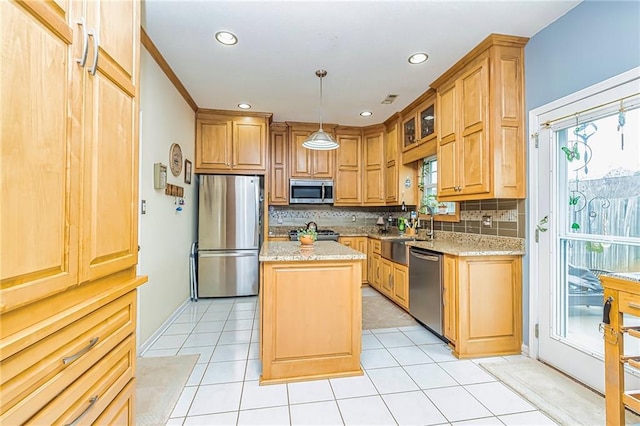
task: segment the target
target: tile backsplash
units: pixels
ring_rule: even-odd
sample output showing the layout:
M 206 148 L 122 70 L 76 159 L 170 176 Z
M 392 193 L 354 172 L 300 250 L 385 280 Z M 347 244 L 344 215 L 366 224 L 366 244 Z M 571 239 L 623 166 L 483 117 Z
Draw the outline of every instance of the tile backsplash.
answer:
M 416 206 L 407 206 L 407 211 L 402 211 L 400 206 L 382 207 L 336 207 L 328 205 L 315 206 L 311 205 L 298 205 L 294 206 L 270 206 L 269 213 L 269 226 L 289 226 L 293 229 L 299 228 L 311 221 L 315 222 L 319 228 L 329 229 L 333 226 L 375 226 L 379 217 L 387 218 L 391 217 L 395 224 L 398 217 L 409 217 L 409 213 Z M 435 230 L 461 232 L 475 234 L 525 238 L 525 200 L 494 200 L 468 201 L 460 202 L 460 222 L 435 222 Z M 482 226 L 482 216 L 490 216 L 492 220 L 492 227 Z

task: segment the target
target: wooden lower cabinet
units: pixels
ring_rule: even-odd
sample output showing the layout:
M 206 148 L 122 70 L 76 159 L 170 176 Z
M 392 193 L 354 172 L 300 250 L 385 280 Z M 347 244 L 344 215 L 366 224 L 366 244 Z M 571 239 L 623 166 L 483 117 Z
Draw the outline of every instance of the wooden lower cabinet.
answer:
M 262 364 L 261 384 L 279 383 L 304 380 L 362 375 L 360 364 L 362 321 L 361 262 L 357 260 L 309 261 L 270 261 L 261 263 L 260 293 L 260 353 Z
M 522 335 L 522 256 L 492 256 L 460 257 L 445 255 L 444 268 L 444 334 L 451 342 L 455 356 L 459 358 L 468 358 L 484 356 L 494 356 L 521 353 Z
M 377 288 L 381 293 L 406 310 L 408 310 L 409 306 L 408 270 L 407 266 L 393 262 L 387 259 L 379 257 L 380 282 Z
M 366 254 L 368 253 L 368 237 L 339 237 L 339 243 Z M 368 283 L 369 278 L 368 269 L 368 260 L 362 260 L 362 284 Z
M 134 415 L 135 413 L 133 396 L 136 388 L 136 381 L 135 378 L 131 380 L 109 405 L 97 419 L 95 423 L 101 425 L 119 425 L 134 424 Z
M 380 257 L 380 274 L 381 278 L 380 287 L 380 291 L 386 296 L 392 300 L 392 291 L 393 267 L 393 262 L 387 259 Z
M 392 300 L 407 310 L 409 309 L 409 298 L 408 275 L 408 267 L 404 265 L 393 263 L 392 295 Z
M 456 295 L 457 283 L 457 257 L 445 254 L 443 262 L 443 312 L 443 335 L 455 346 L 457 338 L 457 299 Z
M 136 349 L 135 338 L 137 302 L 136 287 L 145 281 L 146 277 L 131 277 L 123 280 L 123 274 L 83 285 L 23 307 L 3 313 L 0 335 L 0 424 L 70 424 L 80 417 L 83 423 L 93 423 L 134 378 Z
M 369 285 L 379 290 L 381 286 L 381 258 L 380 254 L 381 244 L 379 240 L 371 238 L 368 241 L 368 255 L 367 264 Z

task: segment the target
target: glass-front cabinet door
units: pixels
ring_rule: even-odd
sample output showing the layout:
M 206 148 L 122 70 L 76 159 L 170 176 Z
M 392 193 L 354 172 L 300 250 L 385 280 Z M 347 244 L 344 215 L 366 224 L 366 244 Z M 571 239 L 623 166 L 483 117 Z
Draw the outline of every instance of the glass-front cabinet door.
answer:
M 431 135 L 435 134 L 435 105 L 432 103 L 425 108 L 420 110 L 419 114 L 420 122 L 420 140 L 424 139 Z
M 403 146 L 406 148 L 413 145 L 416 141 L 416 119 L 414 115 L 406 121 L 405 120 L 403 126 Z
M 413 109 L 403 114 L 403 153 L 413 149 L 436 138 L 435 101 L 435 93 L 423 98 L 424 100 Z M 424 158 L 424 155 L 418 158 Z

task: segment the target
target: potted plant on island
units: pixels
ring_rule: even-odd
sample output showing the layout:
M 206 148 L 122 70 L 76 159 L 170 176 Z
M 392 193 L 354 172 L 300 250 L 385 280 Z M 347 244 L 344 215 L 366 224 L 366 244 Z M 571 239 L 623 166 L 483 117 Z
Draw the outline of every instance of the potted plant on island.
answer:
M 297 232 L 297 239 L 300 241 L 301 245 L 313 245 L 313 244 L 317 239 L 317 234 L 316 230 L 314 230 L 306 228 L 300 228 Z

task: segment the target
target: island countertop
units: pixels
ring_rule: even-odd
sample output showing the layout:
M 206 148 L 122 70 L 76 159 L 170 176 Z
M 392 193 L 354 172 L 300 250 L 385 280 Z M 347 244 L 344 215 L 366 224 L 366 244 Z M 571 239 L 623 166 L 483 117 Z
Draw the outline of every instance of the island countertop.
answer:
M 333 241 L 316 241 L 313 245 L 313 249 L 301 249 L 301 244 L 297 241 L 286 242 L 280 241 L 266 241 L 262 246 L 259 255 L 259 261 L 264 262 L 312 261 L 351 260 L 362 260 L 366 259 L 366 255 L 349 247 Z

